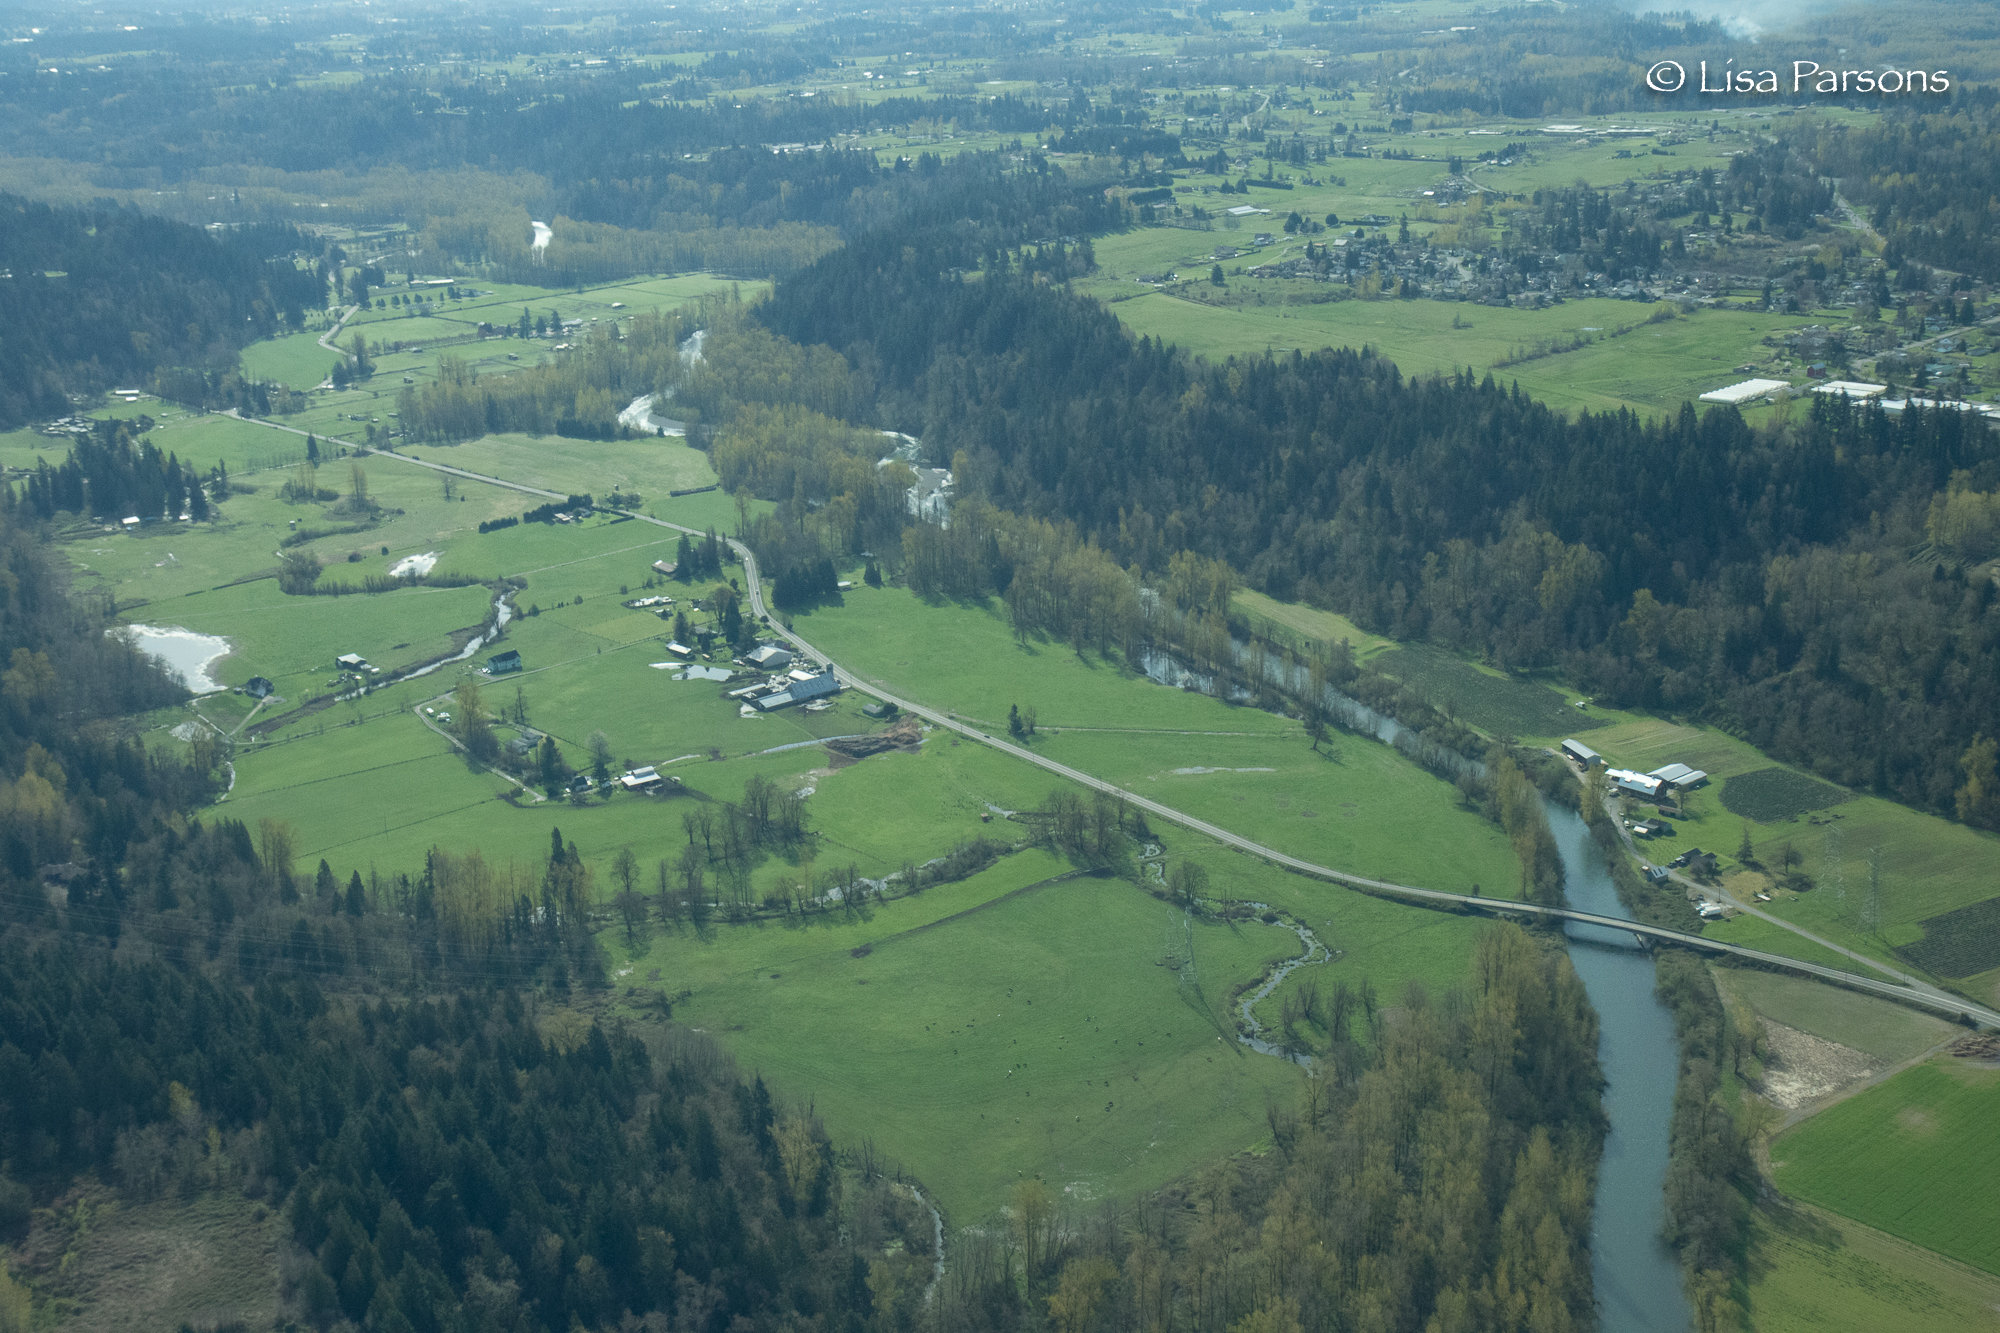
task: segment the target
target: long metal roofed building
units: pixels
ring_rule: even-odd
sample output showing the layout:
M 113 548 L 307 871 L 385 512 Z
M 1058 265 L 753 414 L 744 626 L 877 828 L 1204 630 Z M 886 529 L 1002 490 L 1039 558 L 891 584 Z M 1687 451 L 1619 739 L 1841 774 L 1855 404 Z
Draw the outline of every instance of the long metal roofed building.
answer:
M 769 711 L 833 694 L 840 686 L 833 669 L 829 668 L 804 680 L 795 680 L 785 689 L 750 700 L 760 710 Z

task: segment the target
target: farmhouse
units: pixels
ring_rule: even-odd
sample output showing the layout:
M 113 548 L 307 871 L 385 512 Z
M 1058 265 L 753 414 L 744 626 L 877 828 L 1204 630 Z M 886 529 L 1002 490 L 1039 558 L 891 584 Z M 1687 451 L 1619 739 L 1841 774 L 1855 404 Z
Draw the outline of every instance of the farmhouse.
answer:
M 261 676 L 254 676 L 247 681 L 243 688 L 245 693 L 257 699 L 264 699 L 271 695 L 275 688 L 270 680 Z
M 751 701 L 756 708 L 766 712 L 833 694 L 840 687 L 837 678 L 831 668 L 804 680 L 794 680 L 788 688 L 756 698 Z
M 1565 739 L 1560 746 L 1563 755 L 1587 769 L 1594 764 L 1602 761 L 1602 757 L 1593 749 L 1574 739 Z
M 793 655 L 789 650 L 775 645 L 762 645 L 746 655 L 744 660 L 750 666 L 759 670 L 775 672 L 788 669 L 793 661 Z
M 341 655 L 336 658 L 336 666 L 342 670 L 356 672 L 365 670 L 369 665 L 365 659 L 357 654 L 350 653 Z
M 519 650 L 506 650 L 488 658 L 486 668 L 489 675 L 498 675 L 519 672 L 524 668 Z

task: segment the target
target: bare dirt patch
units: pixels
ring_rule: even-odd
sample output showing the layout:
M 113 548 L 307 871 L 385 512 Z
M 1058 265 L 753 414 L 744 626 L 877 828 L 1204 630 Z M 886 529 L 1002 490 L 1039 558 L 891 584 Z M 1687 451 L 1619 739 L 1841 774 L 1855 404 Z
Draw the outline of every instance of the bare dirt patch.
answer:
M 1791 1111 L 1877 1073 L 1882 1066 L 1862 1052 L 1766 1019 L 1764 1023 L 1770 1054 L 1765 1063 L 1764 1094 L 1780 1109 Z
M 1934 1132 L 1936 1127 L 1932 1117 L 1920 1108 L 1914 1107 L 1906 1107 L 1897 1112 L 1896 1119 L 1903 1128 L 1917 1134 L 1927 1136 Z

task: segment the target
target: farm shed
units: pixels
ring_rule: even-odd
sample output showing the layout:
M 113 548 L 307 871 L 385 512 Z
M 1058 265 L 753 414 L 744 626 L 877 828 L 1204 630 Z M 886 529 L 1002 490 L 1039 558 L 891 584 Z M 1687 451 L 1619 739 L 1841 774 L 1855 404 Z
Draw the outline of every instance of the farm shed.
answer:
M 840 686 L 832 670 L 828 669 L 805 680 L 794 680 L 790 687 L 752 700 L 759 710 L 769 711 L 833 694 Z
M 745 655 L 745 662 L 757 670 L 778 671 L 789 668 L 793 661 L 793 655 L 789 650 L 773 645 L 763 645 Z
M 1683 790 L 1691 790 L 1706 783 L 1708 776 L 1705 771 L 1694 769 L 1682 763 L 1674 763 L 1652 771 L 1649 775 L 1676 789 Z
M 336 658 L 336 665 L 341 669 L 349 671 L 357 671 L 364 670 L 368 665 L 365 659 L 357 654 L 350 653 L 341 655 Z
M 1560 746 L 1564 756 L 1587 768 L 1593 764 L 1601 761 L 1602 757 L 1590 747 L 1574 739 L 1565 739 Z

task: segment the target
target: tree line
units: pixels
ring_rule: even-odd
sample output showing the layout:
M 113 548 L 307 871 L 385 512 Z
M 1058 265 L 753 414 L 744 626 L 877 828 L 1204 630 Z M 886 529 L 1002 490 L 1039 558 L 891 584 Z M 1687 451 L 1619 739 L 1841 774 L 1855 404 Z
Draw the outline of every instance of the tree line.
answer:
M 782 286 L 758 318 L 795 343 L 824 342 L 872 368 L 874 421 L 920 436 L 931 459 L 951 460 L 958 492 L 1020 515 L 1068 521 L 1121 565 L 1152 575 L 1183 549 L 1227 562 L 1263 592 L 1340 610 L 1373 631 L 1473 651 L 1508 669 L 1558 667 L 1609 703 L 1687 711 L 1721 723 L 1780 757 L 1927 810 L 1954 814 L 1968 740 L 2000 733 L 2000 614 L 1991 580 L 1973 577 L 1965 553 L 1990 541 L 1983 519 L 1968 519 L 1962 547 L 1931 539 L 1954 494 L 2000 491 L 2000 451 L 1987 424 L 1949 409 L 1901 415 L 1818 397 L 1802 419 L 1754 427 L 1729 408 L 1643 419 L 1628 411 L 1566 417 L 1471 372 L 1409 379 L 1365 348 L 1209 363 L 1121 331 L 1109 311 L 1058 287 L 990 271 L 975 283 L 953 273 L 980 264 L 976 228 L 916 228 L 863 238 Z
M 289 226 L 273 225 L 220 234 L 123 209 L 58 207 L 0 193 L 0 271 L 12 275 L 0 283 L 0 324 L 10 331 L 0 343 L 0 429 L 69 413 L 68 393 L 95 394 L 122 384 L 142 387 L 162 368 L 234 363 L 237 348 L 301 324 L 305 310 L 323 306 L 323 285 L 313 269 L 296 265 L 290 256 L 316 248 Z

